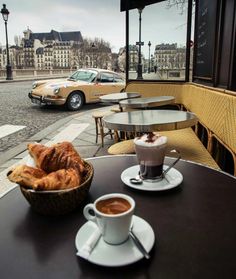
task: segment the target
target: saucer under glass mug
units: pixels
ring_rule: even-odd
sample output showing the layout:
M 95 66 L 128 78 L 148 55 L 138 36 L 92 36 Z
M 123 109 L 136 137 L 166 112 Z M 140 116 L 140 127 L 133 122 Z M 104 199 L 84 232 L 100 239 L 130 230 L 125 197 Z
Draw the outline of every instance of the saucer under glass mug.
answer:
M 146 162 L 140 162 L 139 169 L 140 169 L 139 172 L 136 177 L 132 178 L 130 178 L 130 182 L 134 184 L 138 184 L 143 182 L 141 181 L 152 182 L 150 183 L 155 183 L 164 179 L 166 174 L 168 173 L 170 169 L 174 167 L 179 160 L 180 160 L 181 156 L 179 151 L 175 149 L 174 149 L 169 152 L 178 154 L 176 160 L 172 163 L 164 170 L 163 171 L 163 167 L 164 161 L 162 165 L 158 166 L 149 166 L 144 163 Z M 157 174 L 159 175 L 154 175 Z

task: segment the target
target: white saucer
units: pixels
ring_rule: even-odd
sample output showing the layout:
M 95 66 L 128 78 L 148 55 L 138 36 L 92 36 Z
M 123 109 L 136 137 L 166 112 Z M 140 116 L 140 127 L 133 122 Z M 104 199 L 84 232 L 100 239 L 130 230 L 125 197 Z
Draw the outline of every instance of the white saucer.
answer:
M 137 176 L 140 168 L 139 165 L 135 165 L 123 171 L 121 175 L 121 179 L 123 183 L 132 188 L 148 191 L 162 191 L 174 188 L 181 184 L 182 180 L 183 182 L 183 177 L 181 173 L 177 170 L 175 168 L 171 168 L 167 174 L 166 174 L 165 178 L 159 181 L 152 182 L 144 180 L 142 184 L 133 184 L 130 182 L 130 178 L 133 178 Z M 165 165 L 164 164 L 163 168 L 164 170 L 169 166 Z
M 124 266 L 135 262 L 143 258 L 142 254 L 135 245 L 132 239 L 130 238 L 125 242 L 119 245 L 111 245 L 106 243 L 101 237 L 91 253 L 87 260 L 97 265 L 114 267 L 119 266 Z M 133 230 L 136 235 L 149 253 L 154 244 L 155 240 L 155 236 L 153 230 L 149 224 L 143 219 L 137 216 L 133 216 Z M 96 228 L 96 224 L 92 221 L 88 221 L 81 227 L 76 236 L 75 243 L 76 247 L 78 251 L 82 248 L 83 244 L 85 243 Z

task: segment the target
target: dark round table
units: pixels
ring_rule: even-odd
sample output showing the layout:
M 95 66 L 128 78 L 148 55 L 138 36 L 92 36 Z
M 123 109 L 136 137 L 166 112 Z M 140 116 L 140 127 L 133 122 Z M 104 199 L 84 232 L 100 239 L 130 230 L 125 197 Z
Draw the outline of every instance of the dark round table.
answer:
M 236 272 L 235 258 L 236 244 L 236 178 L 206 167 L 181 160 L 175 167 L 183 174 L 184 180 L 180 186 L 164 192 L 147 192 L 135 190 L 124 185 L 120 178 L 122 171 L 131 166 L 137 164 L 136 155 L 128 156 L 114 156 L 100 157 L 91 159 L 95 173 L 88 198 L 77 210 L 64 216 L 51 217 L 38 214 L 31 209 L 18 188 L 16 188 L 0 199 L 0 279 L 23 278 L 57 279 L 116 278 L 189 278 L 235 278 Z M 126 193 L 134 198 L 136 202 L 136 209 L 135 214 L 146 220 L 153 228 L 156 239 L 151 255 L 150 261 L 143 259 L 131 265 L 121 267 L 111 268 L 98 266 L 76 256 L 75 239 L 76 233 L 86 221 L 82 213 L 84 205 L 95 200 L 98 196 L 113 192 Z M 167 159 L 168 164 L 173 159 Z

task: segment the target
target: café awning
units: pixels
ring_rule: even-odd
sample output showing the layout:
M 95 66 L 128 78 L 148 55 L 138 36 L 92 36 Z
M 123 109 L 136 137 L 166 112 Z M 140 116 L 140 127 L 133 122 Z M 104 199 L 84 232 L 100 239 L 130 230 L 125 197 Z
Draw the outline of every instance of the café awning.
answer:
M 165 0 L 121 0 L 120 5 L 120 6 L 121 11 L 124 11 L 137 8 L 146 6 L 152 4 L 160 2 L 162 2 Z

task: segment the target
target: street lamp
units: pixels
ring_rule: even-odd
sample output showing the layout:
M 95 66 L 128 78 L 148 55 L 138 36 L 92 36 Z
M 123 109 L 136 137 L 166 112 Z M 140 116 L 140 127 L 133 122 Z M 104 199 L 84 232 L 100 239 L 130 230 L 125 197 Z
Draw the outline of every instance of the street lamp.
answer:
M 94 51 L 96 47 L 94 43 L 93 42 L 91 46 L 92 50 L 92 68 L 94 68 Z
M 141 22 L 142 18 L 141 17 L 142 11 L 144 8 L 145 7 L 140 7 L 139 9 L 138 7 L 139 17 L 139 40 L 140 41 L 136 42 L 136 46 L 137 44 L 139 48 L 138 55 L 138 62 L 137 75 L 137 79 L 143 79 L 142 74 L 142 70 L 141 53 L 141 46 L 145 45 L 143 44 L 145 43 L 141 41 Z
M 9 54 L 8 41 L 7 24 L 9 12 L 7 8 L 6 9 L 6 4 L 3 4 L 3 8 L 1 9 L 1 13 L 4 21 L 5 23 L 6 40 L 6 44 L 7 60 L 6 71 L 7 77 L 6 75 L 6 80 L 10 80 L 14 79 L 12 77 L 12 71 L 9 58 Z
M 150 50 L 151 44 L 150 40 L 148 44 L 149 50 L 149 60 L 148 73 L 150 73 Z

